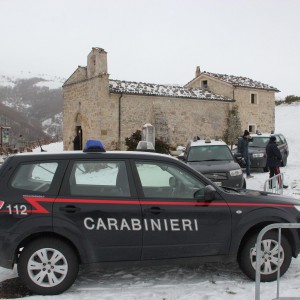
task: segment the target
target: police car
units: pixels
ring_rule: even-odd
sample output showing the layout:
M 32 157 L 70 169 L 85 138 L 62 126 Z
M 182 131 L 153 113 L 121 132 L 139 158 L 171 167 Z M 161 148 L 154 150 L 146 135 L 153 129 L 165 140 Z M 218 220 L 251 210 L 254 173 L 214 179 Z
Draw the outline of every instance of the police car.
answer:
M 246 188 L 246 182 L 241 167 L 225 142 L 220 140 L 212 140 L 208 138 L 204 139 L 194 138 L 194 140 L 189 142 L 183 154 L 177 157 L 196 170 L 200 172 L 220 186 L 225 186 L 237 188 Z
M 300 201 L 264 192 L 220 187 L 186 164 L 169 156 L 146 152 L 106 152 L 101 143 L 92 140 L 88 147 L 82 152 L 16 154 L 8 157 L 0 169 L 0 266 L 11 269 L 17 264 L 18 273 L 23 282 L 36 294 L 53 295 L 61 293 L 70 287 L 76 279 L 80 264 L 86 264 L 110 262 L 158 262 L 162 260 L 183 261 L 193 259 L 205 261 L 237 261 L 245 274 L 251 279 L 255 278 L 256 257 L 255 242 L 259 231 L 267 225 L 280 222 L 293 223 L 300 221 Z M 271 231 L 264 236 L 262 246 L 265 256 L 261 266 L 261 278 L 265 281 L 276 280 L 278 266 L 282 275 L 289 267 L 292 257 L 297 257 L 299 250 L 299 232 L 295 229 L 284 229 L 280 246 L 277 233 Z M 278 263 L 277 248 L 280 252 L 280 259 Z

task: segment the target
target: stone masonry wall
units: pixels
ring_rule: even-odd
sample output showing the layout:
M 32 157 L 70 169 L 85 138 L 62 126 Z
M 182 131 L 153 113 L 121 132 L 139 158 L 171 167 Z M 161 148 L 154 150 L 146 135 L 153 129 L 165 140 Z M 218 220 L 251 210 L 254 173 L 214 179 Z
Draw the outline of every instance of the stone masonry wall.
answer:
M 273 91 L 270 91 L 245 88 L 237 88 L 235 91 L 235 95 L 236 103 L 239 107 L 240 117 L 242 125 L 242 129 L 248 129 L 250 125 L 255 125 L 258 130 L 262 132 L 271 132 L 272 128 L 274 131 L 275 117 L 275 102 L 274 100 L 275 96 Z M 258 100 L 258 104 L 251 104 L 251 93 L 257 93 Z
M 234 87 L 228 83 L 217 80 L 211 77 L 204 74 L 201 74 L 199 77 L 190 82 L 187 86 L 190 87 L 197 87 L 201 88 L 201 83 L 203 80 L 207 80 L 208 86 L 208 90 L 213 93 L 225 96 L 235 100 L 239 108 L 240 117 L 242 125 L 242 130 L 249 129 L 249 125 L 255 125 L 255 129 L 257 129 L 263 132 L 269 132 L 274 129 L 275 123 L 275 95 L 274 91 L 265 90 L 261 89 L 255 89 L 239 87 Z M 257 94 L 258 99 L 257 104 L 251 104 L 251 93 Z
M 142 130 L 142 126 L 146 123 L 150 123 L 155 126 L 156 133 L 156 137 L 162 138 L 167 142 L 174 146 L 181 145 L 185 145 L 187 141 L 195 136 L 215 138 L 217 136 L 222 137 L 226 122 L 229 107 L 229 103 L 206 100 L 198 100 L 190 99 L 146 96 L 124 95 L 121 99 L 121 141 L 124 145 L 125 138 L 129 136 L 138 129 Z

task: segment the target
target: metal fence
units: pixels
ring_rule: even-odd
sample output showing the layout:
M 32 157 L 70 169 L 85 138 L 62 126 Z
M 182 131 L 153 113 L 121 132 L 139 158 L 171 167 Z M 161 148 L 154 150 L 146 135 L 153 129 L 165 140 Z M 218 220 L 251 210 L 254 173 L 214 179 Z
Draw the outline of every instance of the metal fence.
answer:
M 261 255 L 261 245 L 262 239 L 265 233 L 273 229 L 278 229 L 278 244 L 281 245 L 281 229 L 293 229 L 300 228 L 300 224 L 298 223 L 274 223 L 276 224 L 271 224 L 262 229 L 259 234 L 257 238 L 256 245 L 256 270 L 255 291 L 255 300 L 260 300 L 260 275 Z M 287 297 L 281 298 L 279 297 L 280 279 L 280 267 L 278 267 L 277 273 L 277 281 L 276 298 L 273 298 L 273 300 L 281 300 L 296 299 L 300 300 L 300 297 Z M 279 254 L 280 247 L 278 247 L 278 266 L 279 266 L 280 255 Z
M 275 193 L 278 194 L 283 194 L 283 190 L 284 174 L 282 173 L 280 173 L 265 181 L 264 187 L 264 191 L 269 192 Z

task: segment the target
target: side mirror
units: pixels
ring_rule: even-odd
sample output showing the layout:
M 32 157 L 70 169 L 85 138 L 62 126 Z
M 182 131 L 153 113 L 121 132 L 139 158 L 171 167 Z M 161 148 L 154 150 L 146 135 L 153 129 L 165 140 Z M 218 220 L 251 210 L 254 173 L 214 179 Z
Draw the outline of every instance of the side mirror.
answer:
M 211 201 L 215 199 L 215 196 L 216 190 L 212 185 L 208 185 L 203 188 L 204 189 L 197 190 L 194 194 L 194 198 L 198 200 L 207 201 Z
M 235 160 L 240 166 L 241 168 L 245 168 L 246 164 L 245 160 L 242 156 L 241 153 L 234 153 L 234 155 L 233 155 Z

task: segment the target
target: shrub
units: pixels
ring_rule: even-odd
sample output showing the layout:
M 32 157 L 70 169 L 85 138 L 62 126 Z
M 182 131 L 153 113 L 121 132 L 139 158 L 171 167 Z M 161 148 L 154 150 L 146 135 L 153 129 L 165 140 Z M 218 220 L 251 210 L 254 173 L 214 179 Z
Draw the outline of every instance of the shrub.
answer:
M 140 130 L 136 130 L 130 137 L 125 138 L 125 145 L 127 146 L 127 150 L 130 151 L 135 151 L 139 142 L 140 140 L 141 142 L 142 135 L 141 137 L 141 132 Z M 155 152 L 159 153 L 168 154 L 170 153 L 170 145 L 161 139 L 159 138 L 155 138 Z

